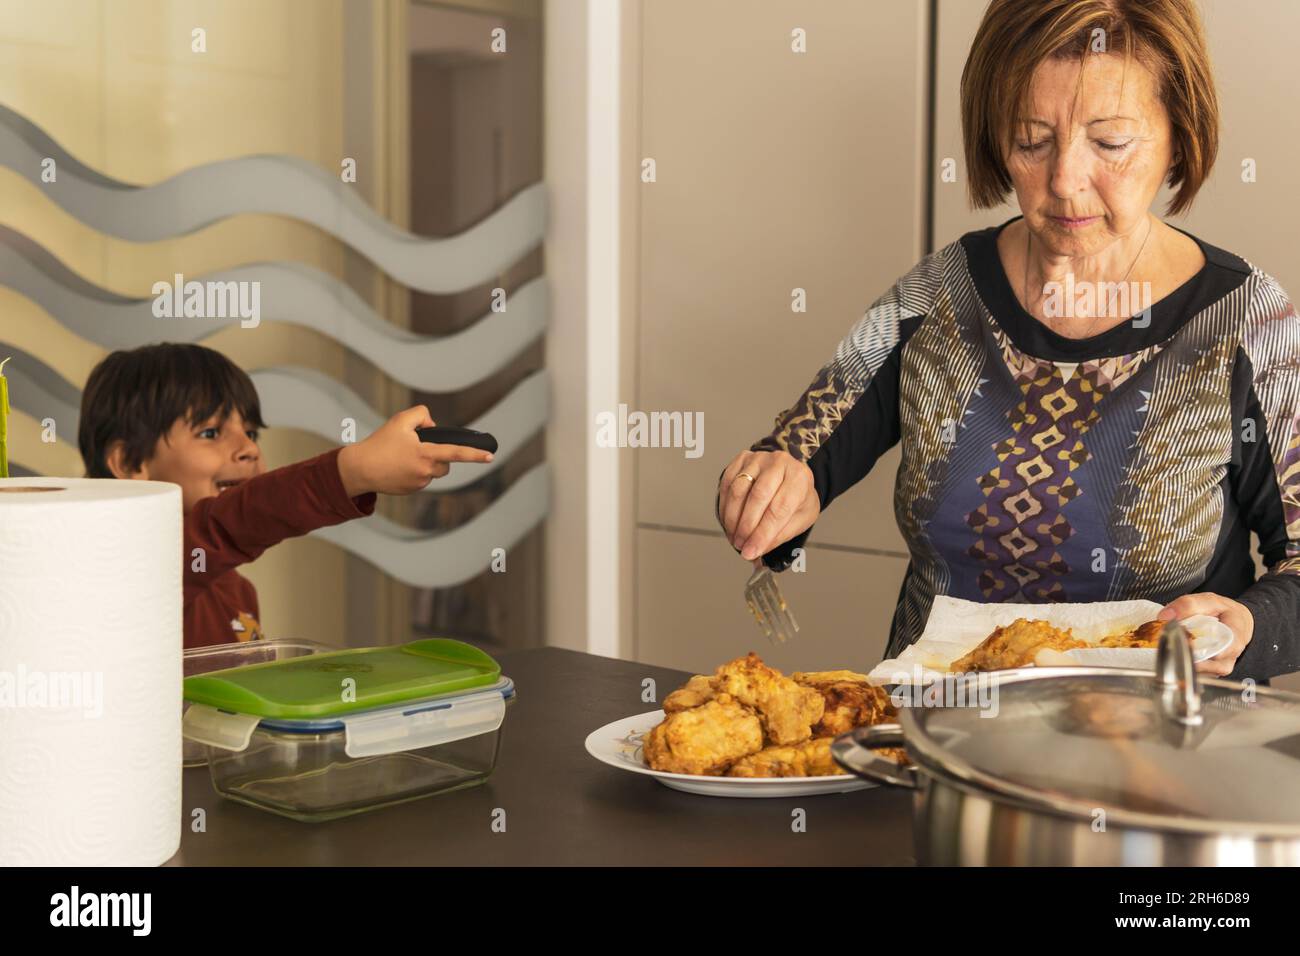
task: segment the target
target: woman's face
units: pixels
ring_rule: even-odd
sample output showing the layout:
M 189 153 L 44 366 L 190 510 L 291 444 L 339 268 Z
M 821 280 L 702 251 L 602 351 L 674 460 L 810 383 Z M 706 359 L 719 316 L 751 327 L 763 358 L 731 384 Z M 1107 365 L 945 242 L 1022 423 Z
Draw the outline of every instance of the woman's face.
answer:
M 1085 60 L 1047 60 L 1037 67 L 1031 85 L 1029 114 L 1014 136 L 1005 162 L 1028 228 L 1053 254 L 1074 257 L 1092 256 L 1140 226 L 1168 172 L 1172 157 L 1171 127 L 1167 112 L 1159 99 L 1155 77 L 1135 59 L 1126 68 L 1122 54 L 1089 55 Z M 1077 89 L 1078 104 L 1071 117 Z

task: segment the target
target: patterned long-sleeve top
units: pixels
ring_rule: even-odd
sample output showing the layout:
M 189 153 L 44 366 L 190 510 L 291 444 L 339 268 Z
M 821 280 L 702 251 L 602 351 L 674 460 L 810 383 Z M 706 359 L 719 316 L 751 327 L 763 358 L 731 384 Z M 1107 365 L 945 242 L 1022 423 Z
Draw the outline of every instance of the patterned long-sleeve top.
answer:
M 1007 279 L 996 249 L 1001 226 L 971 233 L 923 259 L 872 306 L 838 346 L 834 356 L 755 450 L 783 449 L 810 466 L 823 509 L 866 474 L 885 451 L 902 442 L 893 509 L 910 553 L 886 655 L 894 656 L 920 636 L 936 594 L 987 602 L 1081 602 L 1143 598 L 1163 604 L 1187 592 L 1210 591 L 1241 601 L 1253 614 L 1255 632 L 1231 677 L 1262 679 L 1300 669 L 1300 319 L 1277 281 L 1237 256 L 1196 239 L 1207 261 L 1198 274 L 1133 320 L 1085 340 L 1060 336 L 1022 308 Z M 764 555 L 767 566 L 783 571 L 807 532 Z M 1267 572 L 1257 580 L 1249 540 L 1256 531 Z

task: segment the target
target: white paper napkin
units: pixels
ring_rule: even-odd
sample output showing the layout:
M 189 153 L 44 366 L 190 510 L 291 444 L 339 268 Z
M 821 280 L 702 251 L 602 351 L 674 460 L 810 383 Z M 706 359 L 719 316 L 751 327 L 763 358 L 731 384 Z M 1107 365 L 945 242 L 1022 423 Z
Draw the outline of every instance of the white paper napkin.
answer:
M 949 665 L 983 642 L 996 627 L 1008 625 L 1018 619 L 1040 620 L 1061 628 L 1070 628 L 1077 638 L 1094 644 L 1114 632 L 1132 629 L 1155 618 L 1163 606 L 1149 600 L 1034 604 L 983 603 L 945 596 L 937 596 L 921 637 L 895 658 L 882 661 L 868 675 L 875 684 L 906 684 L 929 681 L 949 673 Z M 1155 648 L 1111 648 L 1093 647 L 1061 652 L 1046 650 L 1039 653 L 1038 665 L 1065 664 L 1155 670 Z M 1193 658 L 1198 661 L 1214 656 L 1231 644 L 1233 633 L 1224 623 L 1203 614 L 1181 620 L 1193 637 Z

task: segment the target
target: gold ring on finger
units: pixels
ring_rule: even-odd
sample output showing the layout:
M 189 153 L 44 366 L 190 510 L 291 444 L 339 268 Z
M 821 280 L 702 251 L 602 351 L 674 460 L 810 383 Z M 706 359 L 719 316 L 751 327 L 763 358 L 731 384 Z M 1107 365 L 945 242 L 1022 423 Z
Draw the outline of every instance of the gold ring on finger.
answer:
M 737 478 L 741 478 L 748 479 L 752 484 L 755 480 L 755 477 L 747 473 L 743 472 L 739 474 L 738 473 Z

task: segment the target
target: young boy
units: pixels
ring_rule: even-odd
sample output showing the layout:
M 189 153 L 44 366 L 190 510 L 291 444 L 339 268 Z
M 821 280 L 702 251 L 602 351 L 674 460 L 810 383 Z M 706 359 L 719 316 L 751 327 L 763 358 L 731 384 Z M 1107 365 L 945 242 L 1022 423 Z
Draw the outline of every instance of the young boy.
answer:
M 493 456 L 477 449 L 420 442 L 415 429 L 435 425 L 424 405 L 398 413 L 365 440 L 286 467 L 266 472 L 257 445 L 259 430 L 265 428 L 255 387 L 248 375 L 216 351 L 198 345 L 163 344 L 112 353 L 92 370 L 83 394 L 78 441 L 88 477 L 169 481 L 181 486 L 184 517 L 184 646 L 188 648 L 261 638 L 255 587 L 235 570 L 281 540 L 373 513 L 377 494 L 410 494 L 448 473 L 450 461 L 488 462 Z

